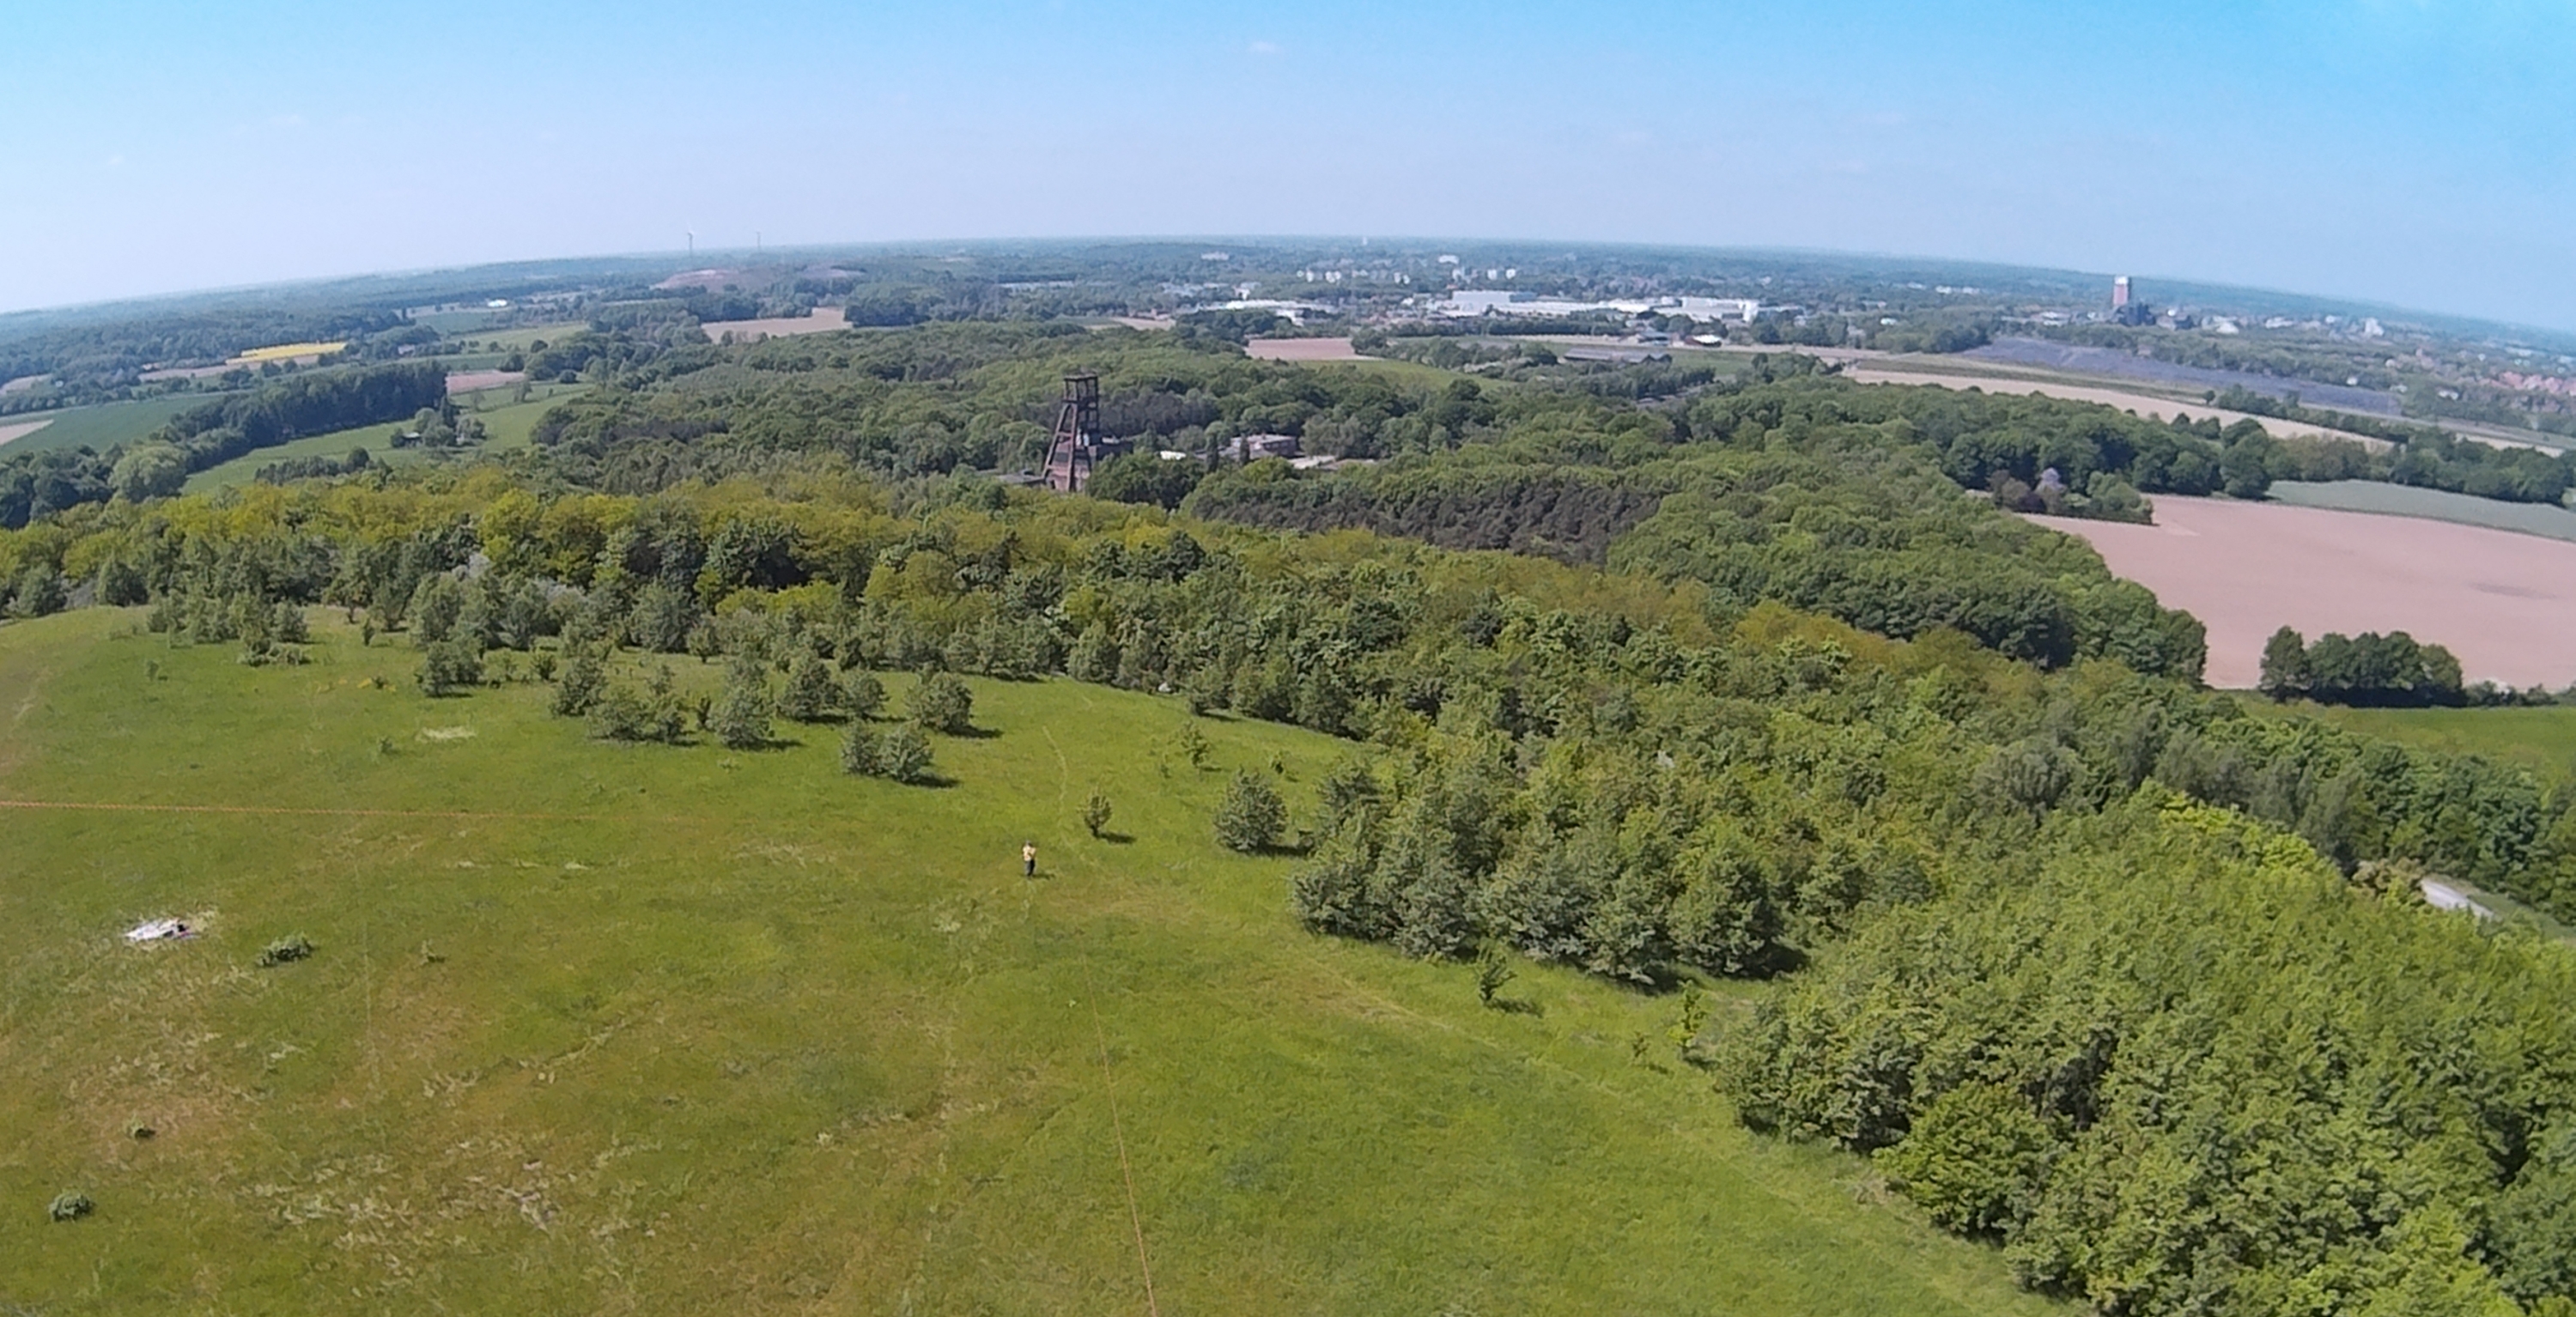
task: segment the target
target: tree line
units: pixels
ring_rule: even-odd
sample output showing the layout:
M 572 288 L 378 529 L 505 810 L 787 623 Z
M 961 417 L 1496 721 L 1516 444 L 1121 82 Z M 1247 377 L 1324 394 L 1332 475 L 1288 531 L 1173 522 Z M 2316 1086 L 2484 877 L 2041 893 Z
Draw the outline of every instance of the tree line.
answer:
M 2276 700 L 2309 699 L 2326 704 L 2413 707 L 2463 704 L 2468 699 L 2459 662 L 2444 646 L 2418 643 L 2406 632 L 2366 633 L 2353 637 L 2328 632 L 2311 645 L 2296 629 L 2284 625 L 2267 640 L 2261 659 L 2259 690 Z

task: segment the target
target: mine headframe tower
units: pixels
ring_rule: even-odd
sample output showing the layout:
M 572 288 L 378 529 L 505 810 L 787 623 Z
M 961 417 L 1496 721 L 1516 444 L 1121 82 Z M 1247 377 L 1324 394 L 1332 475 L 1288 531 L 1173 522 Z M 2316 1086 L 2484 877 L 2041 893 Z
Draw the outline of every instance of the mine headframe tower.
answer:
M 1099 432 L 1099 379 L 1095 373 L 1083 372 L 1064 375 L 1063 390 L 1043 472 L 1046 486 L 1060 492 L 1077 492 L 1086 487 L 1100 461 L 1124 451 L 1125 444 L 1103 438 Z

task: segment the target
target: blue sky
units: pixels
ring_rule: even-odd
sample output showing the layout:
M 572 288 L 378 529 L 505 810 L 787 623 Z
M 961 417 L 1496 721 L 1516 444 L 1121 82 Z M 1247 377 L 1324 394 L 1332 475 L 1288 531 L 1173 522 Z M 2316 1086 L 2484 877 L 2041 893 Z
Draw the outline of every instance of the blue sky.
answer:
M 15 1 L 0 50 L 0 148 L 10 167 L 0 218 L 0 310 L 281 279 L 508 259 L 676 249 L 692 229 L 701 247 L 966 237 L 1234 234 L 1436 235 L 1802 247 L 1980 259 L 2264 286 L 2576 328 L 2576 0 L 2445 3 L 1834 3 L 1682 4 L 1017 2 L 991 5 L 765 4 L 247 4 Z

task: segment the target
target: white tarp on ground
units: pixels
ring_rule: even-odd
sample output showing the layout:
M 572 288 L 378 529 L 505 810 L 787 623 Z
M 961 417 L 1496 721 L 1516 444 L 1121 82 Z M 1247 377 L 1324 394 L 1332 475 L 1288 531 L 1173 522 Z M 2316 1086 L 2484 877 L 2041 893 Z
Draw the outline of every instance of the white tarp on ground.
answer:
M 2428 904 L 2446 911 L 2467 910 L 2482 919 L 2495 918 L 2495 912 L 2471 898 L 2468 894 L 2448 884 L 2428 878 L 2420 881 L 2419 887 Z
M 141 943 L 189 937 L 192 933 L 191 927 L 185 920 L 174 918 L 166 918 L 146 921 L 127 931 L 124 936 L 129 943 Z

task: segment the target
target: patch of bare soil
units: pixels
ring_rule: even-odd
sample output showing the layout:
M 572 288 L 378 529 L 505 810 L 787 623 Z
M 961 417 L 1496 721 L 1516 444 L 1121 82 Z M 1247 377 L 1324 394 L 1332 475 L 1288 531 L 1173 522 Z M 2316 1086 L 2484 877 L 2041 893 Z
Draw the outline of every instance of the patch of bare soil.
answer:
M 525 372 L 494 370 L 450 372 L 446 378 L 446 391 L 452 395 L 506 386 L 524 381 L 527 377 Z
M 1355 352 L 1349 337 L 1316 338 L 1251 339 L 1246 342 L 1247 354 L 1255 359 L 1294 362 L 1357 361 L 1368 359 Z
M 816 308 L 809 316 L 794 318 L 775 318 L 703 323 L 701 327 L 711 342 L 755 342 L 766 338 L 836 331 L 846 328 L 846 312 L 841 308 Z

